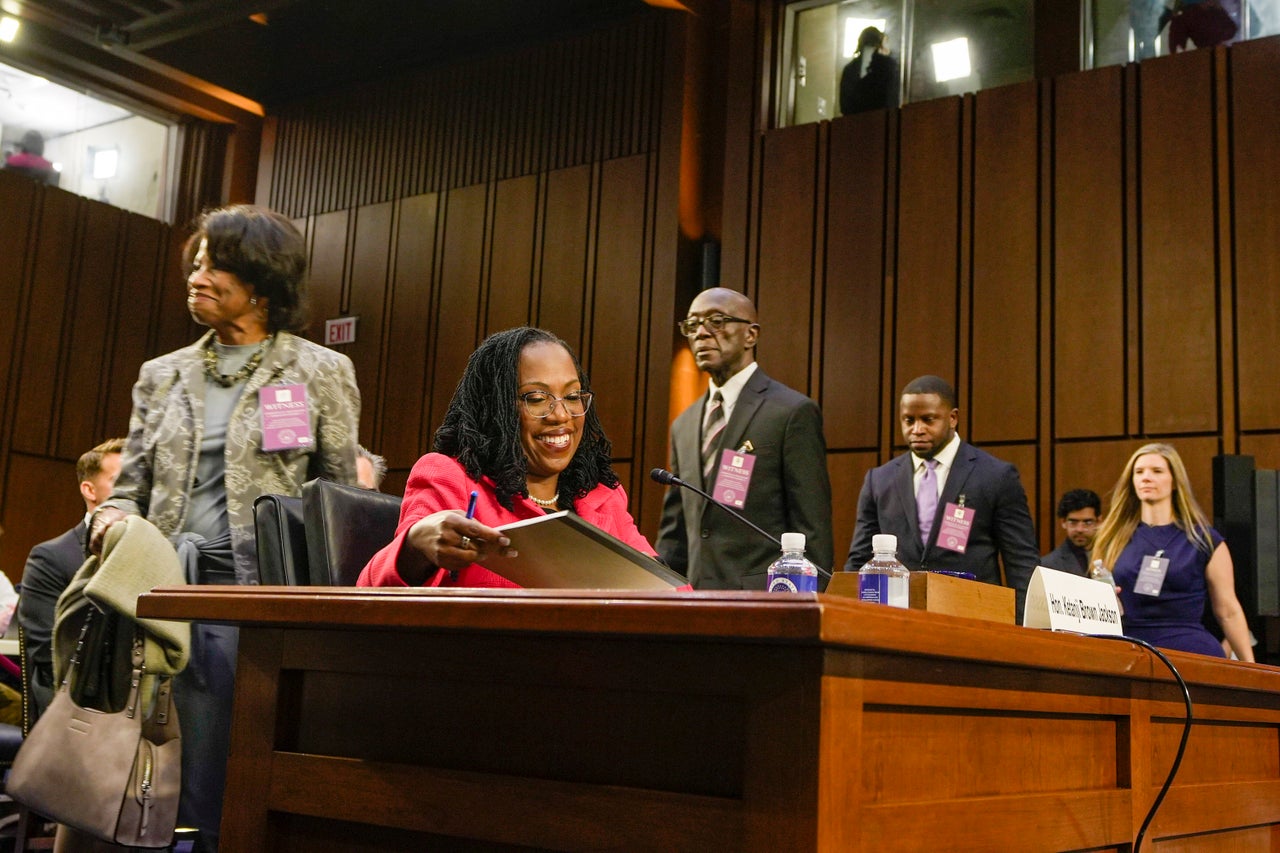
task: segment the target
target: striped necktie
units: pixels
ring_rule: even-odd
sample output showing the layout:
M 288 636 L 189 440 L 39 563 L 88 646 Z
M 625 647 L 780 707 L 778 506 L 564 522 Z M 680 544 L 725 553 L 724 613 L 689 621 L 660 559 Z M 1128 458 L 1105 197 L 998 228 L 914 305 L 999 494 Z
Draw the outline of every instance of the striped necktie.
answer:
M 712 397 L 709 405 L 703 430 L 703 439 L 701 457 L 704 483 L 710 483 L 715 472 L 717 452 L 720 438 L 725 426 L 723 398 L 718 390 Z

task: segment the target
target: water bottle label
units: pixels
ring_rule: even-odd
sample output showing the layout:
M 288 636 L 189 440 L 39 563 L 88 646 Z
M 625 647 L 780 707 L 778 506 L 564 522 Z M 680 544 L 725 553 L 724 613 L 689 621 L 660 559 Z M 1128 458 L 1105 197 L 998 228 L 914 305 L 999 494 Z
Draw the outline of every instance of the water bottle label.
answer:
M 909 607 L 909 586 L 907 576 L 897 577 L 887 574 L 869 573 L 859 575 L 859 598 L 863 601 L 903 608 Z
M 811 575 L 802 573 L 775 573 L 771 571 L 768 576 L 768 592 L 816 592 L 818 587 L 818 580 L 816 574 Z
M 889 584 L 890 576 L 885 574 L 862 574 L 859 578 L 859 596 L 860 600 L 873 603 L 888 604 L 889 600 Z

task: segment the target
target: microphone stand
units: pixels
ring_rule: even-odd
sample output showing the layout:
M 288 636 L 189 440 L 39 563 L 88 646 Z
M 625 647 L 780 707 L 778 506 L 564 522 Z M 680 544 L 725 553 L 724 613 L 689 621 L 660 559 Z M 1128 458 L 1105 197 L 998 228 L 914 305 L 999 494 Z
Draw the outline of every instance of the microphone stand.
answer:
M 653 468 L 650 474 L 652 480 L 664 485 L 672 485 L 687 489 L 699 495 L 737 520 L 771 541 L 780 549 L 781 545 L 780 540 L 758 526 L 744 515 L 733 508 L 716 500 L 713 496 L 699 488 L 681 479 L 668 470 L 660 468 Z M 830 580 L 832 576 L 830 572 L 814 564 L 817 571 L 825 578 Z

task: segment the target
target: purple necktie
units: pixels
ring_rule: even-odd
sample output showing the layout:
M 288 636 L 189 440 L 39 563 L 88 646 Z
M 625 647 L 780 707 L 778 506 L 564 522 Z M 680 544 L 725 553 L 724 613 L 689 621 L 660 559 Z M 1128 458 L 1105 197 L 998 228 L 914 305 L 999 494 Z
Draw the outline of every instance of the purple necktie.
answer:
M 936 459 L 927 459 L 925 463 L 925 469 L 917 490 L 917 501 L 918 523 L 922 543 L 927 545 L 936 513 L 938 502 L 938 490 L 935 469 L 938 464 Z

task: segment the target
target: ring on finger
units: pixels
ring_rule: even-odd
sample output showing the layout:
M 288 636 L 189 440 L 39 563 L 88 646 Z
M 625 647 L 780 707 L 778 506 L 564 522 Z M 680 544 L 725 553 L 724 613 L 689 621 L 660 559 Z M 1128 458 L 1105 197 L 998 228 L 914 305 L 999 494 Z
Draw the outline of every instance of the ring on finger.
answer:
M 470 550 L 473 546 L 473 540 L 469 537 L 464 535 L 461 539 L 458 547 L 463 550 Z

